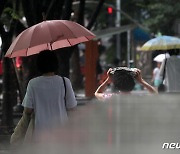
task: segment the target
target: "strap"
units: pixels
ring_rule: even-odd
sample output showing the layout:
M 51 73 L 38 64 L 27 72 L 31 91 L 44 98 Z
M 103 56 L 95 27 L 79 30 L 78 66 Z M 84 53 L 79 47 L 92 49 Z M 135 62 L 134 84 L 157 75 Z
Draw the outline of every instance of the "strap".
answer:
M 65 106 L 67 109 L 66 100 L 66 86 L 65 79 L 66 78 L 62 77 L 64 85 L 65 91 L 64 102 L 65 100 Z
M 163 82 L 165 78 L 166 68 L 167 58 L 165 58 L 164 68 L 163 73 L 162 80 Z

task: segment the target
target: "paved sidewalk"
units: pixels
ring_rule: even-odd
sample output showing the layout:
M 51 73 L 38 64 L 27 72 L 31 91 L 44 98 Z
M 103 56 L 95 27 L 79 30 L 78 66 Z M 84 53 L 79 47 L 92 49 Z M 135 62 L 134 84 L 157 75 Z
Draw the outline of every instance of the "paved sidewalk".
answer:
M 0 154 L 9 154 L 9 148 L 10 150 L 9 145 L 10 147 L 9 143 L 10 135 L 0 135 Z
M 0 154 L 9 154 L 10 152 L 10 144 L 9 144 L 11 133 L 5 132 L 2 131 L 4 130 L 0 125 Z M 78 94 L 76 98 L 77 100 L 78 106 L 86 105 L 86 103 L 88 103 L 91 99 L 92 98 L 87 98 L 82 94 Z M 14 120 L 14 125 L 16 125 L 20 118 L 22 114 L 20 113 L 14 113 L 14 117 L 13 122 Z
M 33 148 L 31 147 L 24 149 L 23 154 L 30 154 L 34 153 L 43 154 L 53 154 L 57 153 L 68 154 L 95 154 L 99 153 L 108 154 L 150 154 L 154 153 L 159 154 L 179 154 L 179 149 L 163 149 L 162 147 L 163 143 L 180 143 L 179 137 L 180 131 L 180 99 L 179 94 L 157 95 L 144 95 L 125 95 L 117 96 L 112 99 L 102 102 L 94 100 L 90 103 L 88 103 L 90 99 L 86 98 L 77 98 L 78 104 L 81 105 L 77 111 L 73 115 L 69 125 L 55 134 L 58 138 L 57 142 L 50 142 L 53 144 L 43 144 L 43 148 L 38 146 Z M 8 138 L 7 136 L 0 136 L 0 154 L 4 154 L 13 153 L 9 151 Z

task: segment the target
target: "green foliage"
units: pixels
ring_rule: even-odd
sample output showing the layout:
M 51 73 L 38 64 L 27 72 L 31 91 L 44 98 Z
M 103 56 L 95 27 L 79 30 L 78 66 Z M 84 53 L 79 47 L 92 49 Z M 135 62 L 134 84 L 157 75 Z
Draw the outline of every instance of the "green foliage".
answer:
M 121 6 L 122 10 L 132 17 L 132 18 L 140 23 L 146 27 L 147 27 L 150 29 L 150 33 L 155 33 L 158 31 L 160 31 L 164 34 L 169 34 L 173 35 L 173 29 L 172 29 L 174 21 L 179 18 L 180 10 L 180 5 L 179 0 L 133 0 L 127 0 L 125 1 L 121 1 Z M 124 16 L 122 16 L 122 20 L 121 22 L 122 24 L 126 24 L 129 22 L 127 18 Z
M 20 18 L 20 16 L 11 8 L 10 7 L 6 7 L 3 11 L 2 16 L 1 14 L 1 19 L 0 19 L 3 24 L 5 25 L 6 29 L 6 31 L 9 31 L 11 24 L 12 19 L 19 20 Z
M 21 18 L 20 17 L 15 11 L 15 10 L 9 7 L 8 7 L 4 9 L 3 13 L 6 14 L 12 18 L 17 20 Z
M 146 17 L 144 16 L 141 17 L 144 24 L 150 28 L 151 32 L 156 33 L 159 31 L 160 31 L 164 34 L 168 34 L 173 35 L 173 24 L 175 21 L 175 20 L 179 18 L 180 10 L 180 3 L 178 3 L 178 0 L 174 0 L 172 1 L 168 0 L 160 1 L 153 0 L 147 5 L 142 7 L 145 11 L 146 9 Z

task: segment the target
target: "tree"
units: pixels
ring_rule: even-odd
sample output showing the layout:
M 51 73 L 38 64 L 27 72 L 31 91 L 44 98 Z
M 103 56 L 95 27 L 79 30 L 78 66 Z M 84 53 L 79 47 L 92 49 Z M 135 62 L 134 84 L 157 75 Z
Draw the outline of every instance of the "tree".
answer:
M 12 42 L 13 37 L 20 33 L 24 29 L 42 21 L 43 19 L 42 13 L 44 16 L 47 20 L 60 19 L 64 19 L 68 20 L 71 18 L 72 8 L 72 0 L 51 0 L 53 1 L 45 0 L 21 0 L 23 1 L 18 0 L 12 1 L 14 0 L 0 0 L 0 18 L 1 16 L 0 25 L 0 34 L 2 38 L 2 44 L 3 56 Z M 12 125 L 12 110 L 11 97 L 12 93 L 9 89 L 16 89 L 11 87 L 11 79 L 16 77 L 12 76 L 12 75 L 13 65 L 12 60 L 4 57 L 3 58 L 4 73 L 3 76 L 3 112 L 4 120 L 3 124 L 8 126 Z M 36 55 L 32 56 L 23 58 L 23 74 L 24 78 L 23 85 L 23 92 L 24 91 L 22 95 L 24 95 L 27 84 L 29 80 L 37 75 L 37 71 L 34 66 L 34 60 L 36 59 Z M 73 47 L 71 48 L 59 49 L 63 51 L 57 52 L 59 59 L 61 64 L 60 71 L 63 76 L 69 76 L 69 62 L 72 52 Z M 81 0 L 80 7 L 81 11 L 79 11 L 78 17 L 76 21 L 83 25 L 83 21 L 84 15 L 82 12 L 84 12 L 85 0 Z M 21 22 L 22 17 L 26 17 L 26 22 L 25 24 Z M 7 16 L 4 19 L 3 16 Z M 93 25 L 93 22 L 90 24 Z M 95 14 L 98 15 L 98 13 Z M 78 58 L 77 61 L 78 63 Z
M 172 0 L 174 1 L 166 0 L 162 1 L 164 2 L 160 2 L 156 0 L 155 1 L 154 3 L 152 2 L 147 5 L 147 13 L 144 20 L 146 25 L 151 29 L 151 32 L 157 34 L 155 33 L 160 32 L 163 34 L 169 35 L 173 35 L 175 34 L 173 30 L 173 25 L 175 21 L 175 20 L 179 18 L 180 10 L 180 4 L 178 0 Z
M 179 18 L 180 10 L 180 4 L 178 0 L 166 0 L 162 1 L 156 0 L 127 0 L 126 3 L 123 3 L 122 1 L 122 10 L 124 10 L 132 17 L 140 23 L 149 29 L 149 32 L 152 33 L 162 32 L 163 34 L 170 35 L 174 35 L 173 28 L 173 24 L 175 20 Z M 123 22 L 127 22 L 127 19 L 123 17 Z
M 7 127 L 8 128 L 13 126 L 12 109 L 12 103 L 15 99 L 16 100 L 16 91 L 16 87 L 14 84 L 15 75 L 12 61 L 10 59 L 3 57 L 3 101 L 2 121 L 2 125 Z M 5 50 L 6 52 L 11 43 L 14 32 L 17 28 L 16 25 L 17 27 L 18 22 L 16 22 L 16 19 L 17 17 L 15 13 L 11 8 L 14 8 L 15 11 L 18 11 L 19 7 L 17 6 L 15 2 L 19 2 L 18 1 L 14 1 L 14 3 L 13 2 L 1 1 L 0 8 L 0 15 L 2 20 L 0 20 L 0 33 L 2 40 L 2 53 L 3 55 Z M 3 16 L 11 18 L 9 21 L 3 20 Z

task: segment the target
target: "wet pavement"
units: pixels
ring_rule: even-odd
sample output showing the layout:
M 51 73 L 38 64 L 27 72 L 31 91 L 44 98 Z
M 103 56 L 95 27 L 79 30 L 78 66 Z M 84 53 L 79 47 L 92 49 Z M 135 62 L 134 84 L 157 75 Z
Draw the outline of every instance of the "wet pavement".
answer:
M 47 138 L 43 144 L 27 146 L 16 153 L 21 154 L 52 154 L 60 153 L 63 154 L 132 154 L 150 154 L 154 153 L 161 154 L 179 154 L 180 149 L 173 147 L 169 149 L 162 149 L 163 143 L 180 143 L 180 94 L 152 95 L 139 94 L 141 95 L 123 95 L 115 97 L 107 101 L 101 102 L 94 100 L 87 100 L 83 105 L 79 105 L 76 111 L 70 114 L 71 119 L 68 124 L 60 129 L 55 131 L 50 135 L 54 134 L 55 138 Z M 8 153 L 8 146 L 0 150 L 0 154 Z M 48 134 L 44 135 L 48 137 Z
M 9 145 L 9 141 L 10 135 L 0 135 L 0 154 L 8 154 L 9 152 L 10 146 Z

